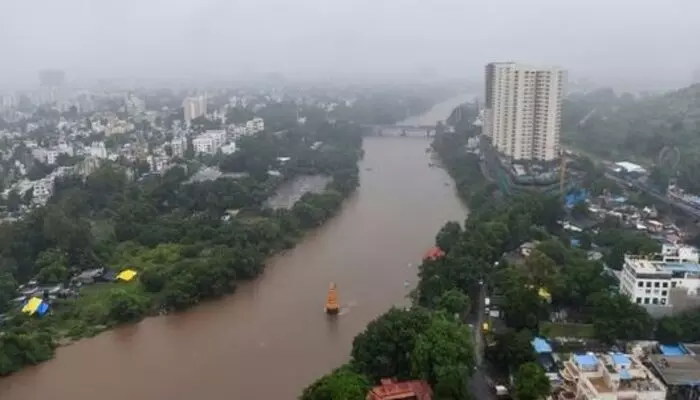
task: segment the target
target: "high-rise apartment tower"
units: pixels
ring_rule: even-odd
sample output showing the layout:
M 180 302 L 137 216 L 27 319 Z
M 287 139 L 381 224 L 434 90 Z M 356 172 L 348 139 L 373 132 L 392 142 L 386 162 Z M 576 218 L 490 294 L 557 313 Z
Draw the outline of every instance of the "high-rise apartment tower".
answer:
M 514 162 L 532 161 L 537 162 L 552 162 L 560 157 L 561 109 L 567 72 L 559 68 L 540 68 L 512 62 L 498 62 L 487 64 L 485 74 L 485 103 L 483 133 L 490 138 L 495 149 L 502 155 Z
M 188 124 L 194 119 L 200 116 L 206 115 L 207 111 L 207 100 L 205 95 L 200 95 L 198 96 L 185 98 L 183 102 L 183 107 L 185 123 Z

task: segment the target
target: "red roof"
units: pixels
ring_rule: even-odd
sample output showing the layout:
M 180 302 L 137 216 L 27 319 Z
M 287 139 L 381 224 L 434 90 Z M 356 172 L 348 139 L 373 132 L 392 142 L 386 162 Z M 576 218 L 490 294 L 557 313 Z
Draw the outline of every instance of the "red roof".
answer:
M 432 260 L 436 259 L 445 255 L 444 251 L 442 251 L 439 247 L 435 246 L 434 246 L 426 252 L 423 258 L 424 260 L 428 259 Z
M 374 387 L 368 394 L 366 400 L 432 400 L 432 391 L 428 384 L 424 381 L 419 380 L 399 382 L 392 379 L 381 379 L 381 385 Z

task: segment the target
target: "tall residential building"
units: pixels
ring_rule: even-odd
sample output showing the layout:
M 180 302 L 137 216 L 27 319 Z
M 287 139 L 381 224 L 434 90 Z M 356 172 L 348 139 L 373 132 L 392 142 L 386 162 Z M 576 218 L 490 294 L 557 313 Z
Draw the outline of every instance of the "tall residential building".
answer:
M 510 62 L 499 62 L 486 65 L 485 82 L 486 89 L 483 128 L 484 134 L 491 138 L 493 145 L 499 153 L 514 162 L 523 161 L 548 162 L 559 159 L 559 151 L 561 123 L 561 110 L 566 74 L 564 70 L 557 68 L 541 68 Z
M 185 98 L 183 102 L 184 115 L 185 123 L 188 124 L 192 121 L 191 120 L 204 115 L 207 113 L 207 100 L 205 95 L 200 95 L 198 96 Z

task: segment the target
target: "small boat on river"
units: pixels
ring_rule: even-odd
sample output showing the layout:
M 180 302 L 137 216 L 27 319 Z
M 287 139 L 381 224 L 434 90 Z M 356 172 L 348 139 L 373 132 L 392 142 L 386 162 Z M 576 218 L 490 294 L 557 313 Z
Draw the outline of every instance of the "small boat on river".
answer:
M 326 314 L 331 315 L 337 315 L 340 310 L 340 306 L 337 299 L 336 288 L 335 283 L 331 283 L 329 287 L 326 306 L 324 310 L 325 310 Z

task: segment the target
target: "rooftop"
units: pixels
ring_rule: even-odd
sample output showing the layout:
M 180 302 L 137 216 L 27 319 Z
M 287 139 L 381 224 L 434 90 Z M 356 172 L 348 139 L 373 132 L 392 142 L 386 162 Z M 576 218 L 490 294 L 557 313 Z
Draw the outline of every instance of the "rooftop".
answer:
M 696 355 L 686 354 L 679 355 L 675 351 L 676 355 L 654 354 L 649 355 L 649 360 L 651 364 L 666 385 L 671 386 L 675 386 L 696 385 L 700 384 L 700 357 Z
M 691 273 L 700 273 L 700 264 L 688 262 L 667 262 L 649 259 L 641 256 L 634 256 L 626 255 L 625 260 L 630 267 L 632 267 L 637 274 L 671 274 L 676 272 Z
M 371 389 L 367 397 L 368 400 L 431 400 L 432 396 L 432 391 L 426 382 L 417 380 L 400 382 L 390 379 L 382 379 L 380 385 Z
M 665 392 L 666 390 L 663 384 L 644 366 L 640 360 L 631 355 L 615 352 L 590 354 L 572 355 L 569 361 L 565 362 L 561 374 L 566 381 L 578 381 L 584 392 L 589 391 L 591 398 L 595 398 L 598 394 L 620 392 Z
M 574 355 L 573 357 L 575 362 L 580 366 L 586 369 L 593 368 L 597 367 L 598 363 L 598 360 L 596 356 L 592 354 L 587 354 L 583 355 Z
M 536 353 L 540 354 L 543 353 L 552 353 L 552 349 L 549 343 L 544 339 L 540 337 L 535 337 L 531 342 L 532 345 Z

